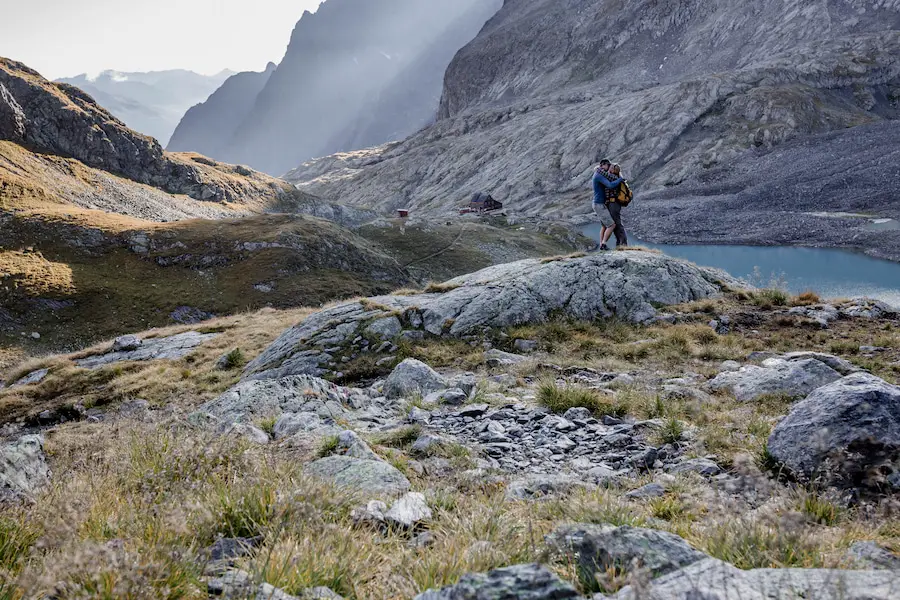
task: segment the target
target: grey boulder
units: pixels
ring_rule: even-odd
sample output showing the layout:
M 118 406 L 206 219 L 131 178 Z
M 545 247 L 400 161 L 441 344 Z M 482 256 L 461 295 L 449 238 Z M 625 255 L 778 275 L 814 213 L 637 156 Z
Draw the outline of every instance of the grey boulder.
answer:
M 872 541 L 865 541 L 852 544 L 848 551 L 848 556 L 855 564 L 861 568 L 874 569 L 885 569 L 889 570 L 900 571 L 900 556 L 881 546 Z
M 870 374 L 859 373 L 849 376 L 816 390 L 805 399 L 794 406 L 786 418 L 779 422 L 769 437 L 768 448 L 773 457 L 785 465 L 796 475 L 808 480 L 815 479 L 844 487 L 865 487 L 881 485 L 882 480 L 897 472 L 900 458 L 900 388 Z
M 397 495 L 407 492 L 411 486 L 409 481 L 399 470 L 387 463 L 382 461 L 362 459 L 346 456 L 335 455 L 326 457 L 315 461 L 306 466 L 305 472 L 309 474 L 330 482 L 339 487 L 344 487 L 374 494 Z
M 711 557 L 689 565 L 684 568 L 661 577 L 638 589 L 628 585 L 614 595 L 605 598 L 621 600 L 795 600 L 803 598 L 819 600 L 894 600 L 900 591 L 900 574 L 889 571 L 853 571 L 826 569 L 758 569 L 745 571 Z
M 626 526 L 617 527 L 610 525 L 574 524 L 562 526 L 546 537 L 550 549 L 577 562 L 583 580 L 592 582 L 596 573 L 603 573 L 612 568 L 635 570 L 639 568 L 649 570 L 654 577 L 675 571 L 685 566 L 706 559 L 707 555 L 694 549 L 678 536 L 667 532 Z
M 415 359 L 406 359 L 395 368 L 384 383 L 383 392 L 387 398 L 403 398 L 418 394 L 424 396 L 448 387 L 446 380 L 429 366 L 422 362 Z
M 382 459 L 353 431 L 345 430 L 338 435 L 337 442 L 336 454 L 338 454 L 355 458 L 380 461 Z
M 43 450 L 43 438 L 38 435 L 26 435 L 13 442 L 3 445 L 0 449 L 0 499 L 15 499 L 31 497 L 49 483 L 51 474 Z
M 432 516 L 432 512 L 427 503 L 424 495 L 417 492 L 410 492 L 394 502 L 389 510 L 384 515 L 385 521 L 390 525 L 404 529 L 412 529 L 431 520 Z
M 583 598 L 570 584 L 561 580 L 546 567 L 535 564 L 526 564 L 507 567 L 481 574 L 470 574 L 463 576 L 456 585 L 437 590 L 429 590 L 416 596 L 414 600 L 571 600 Z
M 505 495 L 506 499 L 511 501 L 518 500 L 532 500 L 567 494 L 577 488 L 583 487 L 587 484 L 572 477 L 564 475 L 534 475 L 511 482 L 507 487 Z
M 752 365 L 743 366 L 739 370 L 722 372 L 709 382 L 708 386 L 712 391 L 728 390 L 740 401 L 750 401 L 767 394 L 784 394 L 794 397 L 803 397 L 817 388 L 835 381 L 841 378 L 841 374 L 824 362 L 813 358 L 807 358 L 795 360 L 787 360 L 783 358 L 773 358 L 763 361 L 762 366 Z

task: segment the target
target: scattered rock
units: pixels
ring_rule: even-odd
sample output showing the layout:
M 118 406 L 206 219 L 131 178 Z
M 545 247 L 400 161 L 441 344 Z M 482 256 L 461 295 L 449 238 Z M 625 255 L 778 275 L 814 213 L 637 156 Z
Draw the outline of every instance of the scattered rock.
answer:
M 538 346 L 538 341 L 533 340 L 518 339 L 514 341 L 514 348 L 520 352 L 527 353 L 533 352 L 537 350 Z
M 818 479 L 844 487 L 881 487 L 888 476 L 899 471 L 897 462 L 900 458 L 900 388 L 870 374 L 858 373 L 846 377 L 829 385 L 819 388 L 793 407 L 787 417 L 777 424 L 768 439 L 768 448 L 772 455 L 798 476 L 808 479 Z
M 841 378 L 841 374 L 819 359 L 811 358 L 788 360 L 781 358 L 772 358 L 764 360 L 762 366 L 751 365 L 743 366 L 737 371 L 722 372 L 709 382 L 709 388 L 715 391 L 730 390 L 739 401 L 749 401 L 766 394 L 786 394 L 793 397 L 803 397 L 817 388 L 835 381 Z
M 578 563 L 582 579 L 593 582 L 595 573 L 605 573 L 613 567 L 630 571 L 640 568 L 649 570 L 654 577 L 671 572 L 709 557 L 703 553 L 694 549 L 678 536 L 667 532 L 626 526 L 617 527 L 609 525 L 576 524 L 562 526 L 546 537 L 550 548 Z
M 511 482 L 507 487 L 505 495 L 507 500 L 532 500 L 567 494 L 577 487 L 584 487 L 585 484 L 569 476 L 560 475 L 552 476 L 540 476 L 536 475 Z
M 137 335 L 127 335 L 116 338 L 113 342 L 111 352 L 128 352 L 136 350 L 141 347 L 143 342 Z
M 422 434 L 410 448 L 410 452 L 415 455 L 423 456 L 427 456 L 433 453 L 438 448 L 444 445 L 446 442 L 443 438 L 429 433 Z
M 430 532 L 426 531 L 417 535 L 408 542 L 408 547 L 416 549 L 422 549 L 434 545 L 435 541 L 434 535 Z
M 414 600 L 574 600 L 582 598 L 570 584 L 561 580 L 546 567 L 535 564 L 527 564 L 508 567 L 491 571 L 485 574 L 469 574 L 462 577 L 458 584 L 438 590 L 429 590 L 416 596 Z
M 824 304 L 826 305 L 821 305 L 794 307 L 788 310 L 787 314 L 795 315 L 804 317 L 816 322 L 821 328 L 828 328 L 831 322 L 838 319 L 840 315 L 838 310 L 835 306 Z
M 889 570 L 900 571 L 900 556 L 883 547 L 872 541 L 863 541 L 852 544 L 848 551 L 848 556 L 859 568 L 876 569 L 885 569 Z
M 20 386 L 37 384 L 44 380 L 49 373 L 49 369 L 45 368 L 33 371 L 11 384 L 10 387 L 15 387 Z
M 702 458 L 695 458 L 686 460 L 676 464 L 668 469 L 669 473 L 675 475 L 692 472 L 709 477 L 717 475 L 723 471 L 715 462 L 708 459 Z
M 305 470 L 310 474 L 331 482 L 338 487 L 348 487 L 375 494 L 398 495 L 409 491 L 411 484 L 398 469 L 383 461 L 368 460 L 339 455 L 326 457 L 315 461 L 307 466 Z
M 254 551 L 262 542 L 262 537 L 256 537 L 252 538 L 222 538 L 218 540 L 206 550 L 210 561 L 215 561 L 237 558 L 251 555 Z
M 432 516 L 432 512 L 427 503 L 424 495 L 416 492 L 410 492 L 405 495 L 393 503 L 390 509 L 384 516 L 386 522 L 390 525 L 406 529 L 413 529 L 431 520 Z
M 351 517 L 355 524 L 382 525 L 385 521 L 385 514 L 388 510 L 388 505 L 381 501 L 374 500 L 368 502 L 365 506 L 353 509 L 351 513 Z
M 389 398 L 403 398 L 418 394 L 425 396 L 431 393 L 448 388 L 446 380 L 440 375 L 423 362 L 413 359 L 406 359 L 396 367 L 385 382 L 383 389 L 384 395 Z
M 488 367 L 493 368 L 521 364 L 529 359 L 527 357 L 515 354 L 505 352 L 495 349 L 491 349 L 484 353 L 485 362 Z
M 76 365 L 83 368 L 92 369 L 122 361 L 142 361 L 172 359 L 182 358 L 199 346 L 215 338 L 220 334 L 203 334 L 196 332 L 187 332 L 173 336 L 164 338 L 146 339 L 134 350 L 113 351 L 103 354 L 75 360 Z
M 175 309 L 170 315 L 170 319 L 176 323 L 188 325 L 191 325 L 215 318 L 214 314 L 206 312 L 196 308 L 187 306 L 182 306 Z
M 3 445 L 0 449 L 0 500 L 14 500 L 31 497 L 49 483 L 51 474 L 43 450 L 43 438 L 38 435 L 26 435 L 13 442 Z
M 450 389 L 432 393 L 425 397 L 425 401 L 429 403 L 435 403 L 453 406 L 461 406 L 468 400 L 469 395 L 459 388 Z
M 381 459 L 354 431 L 345 430 L 338 435 L 336 454 L 353 457 L 354 458 L 380 461 Z
M 626 497 L 630 499 L 646 499 L 662 497 L 666 494 L 666 490 L 664 486 L 658 483 L 651 483 L 640 487 L 627 493 Z

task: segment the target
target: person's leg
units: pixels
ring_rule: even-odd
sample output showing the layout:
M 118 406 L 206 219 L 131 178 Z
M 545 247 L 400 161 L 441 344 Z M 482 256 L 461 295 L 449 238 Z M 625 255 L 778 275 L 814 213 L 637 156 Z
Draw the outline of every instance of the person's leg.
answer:
M 614 203 L 610 203 L 608 207 L 615 224 L 614 228 L 614 232 L 616 239 L 616 243 L 617 247 L 622 246 L 627 246 L 627 234 L 621 220 L 621 205 Z

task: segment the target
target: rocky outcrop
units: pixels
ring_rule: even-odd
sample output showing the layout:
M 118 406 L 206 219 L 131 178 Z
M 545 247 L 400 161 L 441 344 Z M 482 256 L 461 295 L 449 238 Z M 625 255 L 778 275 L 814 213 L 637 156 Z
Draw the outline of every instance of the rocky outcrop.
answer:
M 235 74 L 230 77 L 204 101 L 191 107 L 183 116 L 172 134 L 167 146 L 168 151 L 190 151 L 213 157 L 221 155 L 223 147 L 229 142 L 236 130 L 252 110 L 259 94 L 264 88 L 277 66 L 273 63 L 269 63 L 263 72 L 244 72 Z
M 169 360 L 183 357 L 189 354 L 196 348 L 208 341 L 214 339 L 218 334 L 203 334 L 196 332 L 187 332 L 170 337 L 158 338 L 132 341 L 128 346 L 121 345 L 119 337 L 108 352 L 75 360 L 76 365 L 83 368 L 92 369 L 119 362 L 130 361 Z
M 439 122 L 400 143 L 310 161 L 290 174 L 290 180 L 315 193 L 385 210 L 410 207 L 421 212 L 448 213 L 474 192 L 488 190 L 509 208 L 532 214 L 568 216 L 587 213 L 590 166 L 605 155 L 622 163 L 641 193 L 670 186 L 669 197 L 679 194 L 677 184 L 695 178 L 700 170 L 755 152 L 764 153 L 787 140 L 869 124 L 876 128 L 896 116 L 900 73 L 897 1 L 810 0 L 774 6 L 762 0 L 748 2 L 683 0 L 672 3 L 632 2 L 616 10 L 590 0 L 569 1 L 563 10 L 553 0 L 508 1 L 473 42 L 460 51 L 447 70 Z M 872 199 L 864 193 L 847 199 L 835 164 L 831 185 L 812 181 L 819 173 L 813 148 L 802 168 L 808 202 L 821 202 L 818 190 L 829 196 L 829 204 L 885 208 L 891 191 Z M 681 239 L 703 235 L 723 239 L 738 226 L 719 227 L 715 216 L 728 213 L 712 200 L 684 215 L 701 214 L 702 232 L 683 225 L 690 219 L 668 219 L 667 232 L 681 227 Z M 881 183 L 893 164 L 889 153 L 856 173 L 867 188 Z M 734 179 L 744 190 L 755 171 L 733 162 Z M 760 232 L 781 219 L 781 215 L 767 215 L 752 227 Z M 787 176 L 763 178 L 774 188 L 780 178 L 795 191 L 802 191 Z M 854 147 L 863 151 L 868 136 L 861 131 Z M 761 195 L 748 188 L 747 210 Z M 799 175 L 796 162 L 777 171 Z M 777 195 L 781 203 L 796 196 L 787 190 Z M 787 237 L 790 223 L 775 227 Z M 887 139 L 879 147 L 891 153 Z M 712 185 L 702 195 L 717 193 Z
M 425 125 L 437 112 L 443 73 L 456 51 L 473 38 L 501 4 L 500 0 L 463 0 L 432 2 L 413 0 L 326 0 L 314 14 L 306 12 L 297 25 L 284 58 L 256 98 L 254 105 L 225 145 L 212 155 L 225 161 L 243 163 L 278 176 L 309 158 L 399 139 Z
M 230 202 L 262 208 L 306 197 L 287 185 L 245 168 L 219 164 L 198 155 L 174 155 L 166 153 L 155 139 L 130 130 L 86 93 L 70 84 L 48 82 L 37 72 L 20 63 L 0 57 L 0 141 L 8 141 L 34 152 L 73 159 L 82 165 L 102 170 L 141 184 L 146 184 L 169 194 L 184 195 L 197 200 L 222 203 Z M 12 175 L 21 176 L 20 169 L 10 169 Z M 0 162 L 0 176 L 8 168 Z M 30 188 L 38 182 L 26 181 Z M 72 169 L 82 170 L 77 164 Z
M 728 390 L 740 401 L 749 401 L 768 394 L 784 395 L 796 398 L 804 397 L 815 389 L 841 379 L 842 374 L 827 364 L 827 360 L 820 360 L 809 354 L 798 353 L 780 358 L 770 358 L 764 361 L 761 366 L 753 365 L 742 366 L 738 370 L 722 372 L 708 383 L 708 387 L 713 391 Z M 838 362 L 838 357 L 828 357 Z M 835 361 L 834 366 L 839 366 Z
M 857 373 L 816 390 L 792 408 L 791 412 L 773 429 L 768 442 L 769 452 L 795 474 L 803 479 L 853 488 L 900 488 L 900 388 L 869 374 Z
M 130 128 L 157 139 L 164 147 L 167 143 L 180 119 L 190 107 L 207 99 L 232 73 L 228 70 L 209 76 L 183 70 L 162 70 L 148 73 L 105 71 L 94 77 L 83 74 L 74 77 L 60 79 L 56 82 L 72 85 L 87 93 Z
M 724 562 L 710 558 L 693 564 L 655 580 L 644 588 L 628 586 L 609 598 L 617 600 L 688 600 L 700 598 L 707 600 L 788 600 L 796 598 L 815 598 L 819 600 L 845 600 L 852 598 L 871 600 L 888 600 L 895 597 L 900 587 L 900 578 L 895 572 L 881 571 L 859 571 L 828 569 L 757 569 L 744 571 Z
M 285 333 L 246 368 L 246 376 L 254 379 L 274 378 L 303 373 L 317 375 L 334 368 L 341 358 L 363 352 L 386 351 L 391 343 L 372 338 L 366 331 L 374 322 L 393 317 L 399 319 L 403 327 L 402 335 L 448 335 L 459 337 L 479 332 L 483 329 L 546 321 L 552 314 L 564 314 L 581 320 L 615 316 L 634 322 L 649 321 L 656 313 L 655 306 L 680 303 L 719 295 L 723 285 L 738 286 L 742 285 L 723 272 L 704 268 L 659 254 L 640 251 L 628 251 L 593 255 L 587 257 L 522 261 L 493 267 L 451 280 L 440 286 L 443 292 L 408 296 L 385 296 L 345 303 L 316 313 Z
M 546 567 L 534 564 L 509 566 L 483 574 L 467 574 L 455 585 L 439 590 L 429 590 L 416 596 L 415 600 L 576 600 L 583 597 L 568 583 L 564 582 Z
M 386 462 L 379 460 L 362 459 L 346 456 L 336 455 L 323 458 L 310 463 L 305 469 L 306 473 L 329 482 L 338 487 L 343 487 L 372 494 L 392 496 L 408 492 L 411 486 L 406 477 L 398 470 Z
M 548 547 L 578 564 L 582 581 L 592 581 L 595 573 L 604 573 L 616 568 L 627 570 L 647 569 L 654 577 L 666 574 L 707 558 L 705 554 L 694 549 L 678 536 L 667 532 L 624 526 L 617 527 L 609 525 L 575 524 L 561 527 L 547 537 Z
M 3 445 L 0 449 L 0 501 L 16 500 L 31 497 L 49 483 L 50 473 L 43 450 L 43 437 L 36 435 L 26 435 L 13 442 Z

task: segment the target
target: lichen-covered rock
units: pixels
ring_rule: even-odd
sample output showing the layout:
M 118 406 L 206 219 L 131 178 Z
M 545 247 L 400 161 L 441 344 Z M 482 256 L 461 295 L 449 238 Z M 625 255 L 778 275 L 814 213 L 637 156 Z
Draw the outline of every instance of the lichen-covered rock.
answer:
M 384 296 L 365 301 L 351 301 L 315 313 L 287 331 L 246 368 L 245 376 L 251 378 L 274 378 L 294 374 L 321 374 L 333 359 L 331 350 L 351 347 L 373 324 L 396 316 L 408 331 L 420 331 L 432 335 L 466 336 L 489 328 L 543 322 L 558 312 L 581 320 L 615 316 L 634 322 L 649 321 L 656 313 L 655 306 L 697 300 L 720 294 L 723 283 L 736 288 L 742 285 L 723 272 L 705 268 L 660 254 L 638 251 L 627 251 L 547 261 L 528 260 L 491 267 L 447 282 L 442 293 L 431 293 L 412 296 Z
M 870 374 L 858 373 L 846 377 L 816 390 L 793 407 L 788 415 L 776 425 L 768 440 L 768 449 L 771 454 L 798 476 L 848 487 L 880 487 L 891 474 L 900 472 L 900 388 Z
M 662 575 L 707 558 L 706 554 L 694 549 L 678 536 L 667 532 L 626 526 L 617 527 L 609 525 L 575 524 L 560 527 L 547 537 L 548 546 L 555 551 L 577 561 L 583 580 L 592 581 L 596 573 L 604 573 L 613 568 L 631 571 L 641 568 L 649 570 L 653 577 Z
M 421 524 L 428 522 L 432 517 L 432 512 L 427 503 L 424 495 L 416 492 L 410 492 L 394 502 L 391 507 L 384 515 L 385 521 L 390 525 L 405 529 L 412 529 Z
M 900 556 L 874 542 L 867 541 L 853 543 L 847 553 L 853 563 L 861 568 L 872 569 L 883 569 L 892 570 L 900 572 Z
M 120 344 L 114 343 L 110 352 L 75 360 L 75 364 L 82 368 L 93 369 L 118 362 L 129 361 L 143 361 L 181 358 L 189 354 L 196 348 L 220 335 L 215 333 L 203 334 L 191 331 L 169 337 L 144 340 L 138 344 L 132 339 L 125 340 Z
M 444 378 L 426 364 L 415 359 L 406 359 L 395 368 L 384 383 L 383 392 L 387 398 L 402 398 L 417 394 L 424 396 L 437 391 L 447 388 L 448 384 Z
M 534 564 L 527 564 L 502 568 L 483 574 L 470 574 L 463 576 L 458 584 L 438 590 L 429 590 L 416 596 L 414 600 L 574 600 L 582 598 L 573 587 L 560 579 L 546 567 Z
M 271 380 L 253 380 L 241 382 L 231 388 L 215 399 L 202 405 L 198 410 L 229 422 L 240 422 L 269 417 L 279 417 L 285 413 L 311 413 L 324 417 L 338 418 L 343 411 L 337 409 L 352 402 L 363 406 L 371 400 L 364 390 L 342 387 L 317 377 L 305 375 Z M 338 410 L 338 414 L 332 414 L 332 410 Z
M 397 495 L 407 492 L 411 486 L 409 481 L 399 470 L 384 461 L 369 460 L 337 455 L 323 458 L 315 461 L 306 466 L 305 472 L 309 474 L 330 482 L 339 487 L 345 487 L 374 494 Z
M 767 394 L 783 394 L 793 397 L 803 397 L 817 388 L 841 379 L 841 374 L 824 362 L 814 358 L 807 358 L 788 360 L 781 358 L 773 358 L 763 361 L 762 366 L 747 365 L 736 371 L 724 371 L 709 382 L 708 387 L 714 391 L 723 390 L 731 391 L 739 401 L 750 401 Z
M 757 569 L 745 571 L 719 560 L 707 558 L 656 579 L 639 589 L 629 586 L 606 598 L 617 600 L 792 600 L 800 598 L 823 600 L 893 600 L 900 589 L 900 574 L 894 571 L 859 571 L 828 569 Z
M 13 442 L 3 445 L 0 449 L 0 500 L 7 499 L 14 499 L 31 496 L 49 483 L 50 473 L 43 450 L 43 438 L 38 435 L 26 435 Z

